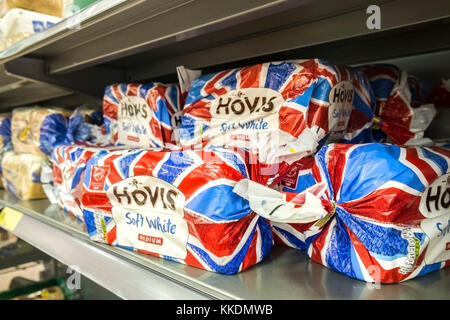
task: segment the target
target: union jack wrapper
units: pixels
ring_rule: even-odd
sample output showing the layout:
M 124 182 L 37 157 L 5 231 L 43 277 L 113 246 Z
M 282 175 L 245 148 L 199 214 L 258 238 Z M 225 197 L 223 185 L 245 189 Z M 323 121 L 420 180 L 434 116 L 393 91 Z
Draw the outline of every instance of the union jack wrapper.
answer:
M 122 146 L 140 148 L 175 148 L 179 143 L 179 136 L 177 130 L 180 124 L 182 104 L 182 97 L 178 85 L 166 85 L 158 83 L 141 84 L 131 83 L 123 83 L 107 86 L 105 90 L 103 102 L 103 111 L 105 126 L 107 132 L 111 143 L 117 146 Z
M 372 128 L 374 120 L 374 115 L 376 104 L 376 100 L 375 95 L 370 85 L 368 78 L 358 69 L 346 67 L 346 68 L 351 75 L 354 91 L 353 107 L 350 116 L 347 128 L 345 134 L 340 142 L 345 143 L 366 143 L 373 142 L 374 140 L 372 132 Z
M 391 142 L 398 145 L 431 145 L 431 140 L 423 137 L 425 131 L 428 127 L 436 114 L 436 110 L 433 104 L 427 104 L 422 91 L 422 85 L 419 79 L 410 75 L 393 65 L 378 64 L 359 67 L 360 70 L 367 76 L 369 80 L 376 98 L 376 107 L 374 123 L 374 140 L 380 142 Z
M 348 132 L 347 140 L 357 140 L 365 127 L 366 122 L 371 123 L 372 119 L 370 108 L 369 94 L 355 79 L 356 73 L 346 68 L 332 65 L 322 60 L 298 60 L 264 63 L 200 76 L 191 83 L 184 108 L 180 129 L 180 139 L 182 147 L 199 148 L 207 146 L 244 148 L 258 154 L 260 163 L 291 163 L 316 151 L 318 147 L 326 143 L 339 141 Z M 359 92 L 358 111 L 364 111 L 354 115 L 353 128 L 348 131 L 348 123 L 353 108 L 355 83 Z
M 56 189 L 56 194 L 59 205 L 68 213 L 82 220 L 83 216 L 80 208 L 79 197 L 81 183 L 87 161 L 98 149 L 74 145 L 62 145 L 57 147 L 53 150 L 51 159 L 53 164 L 53 182 Z
M 81 202 L 85 223 L 91 239 L 168 259 L 218 273 L 232 274 L 243 270 L 260 261 L 269 254 L 273 241 L 269 223 L 251 210 L 247 201 L 236 194 L 232 190 L 237 181 L 251 176 L 250 169 L 241 155 L 230 150 L 200 151 L 187 150 L 181 151 L 146 150 L 101 151 L 93 155 L 87 163 L 81 197 Z
M 111 150 L 117 150 L 119 147 L 99 147 L 79 145 L 62 145 L 55 148 L 52 153 L 51 158 L 53 166 L 52 171 L 55 197 L 56 196 L 57 202 L 64 211 L 76 217 L 81 220 L 83 220 L 83 215 L 80 206 L 80 199 L 82 182 L 83 180 L 87 162 L 96 152 Z
M 450 150 L 433 147 L 402 147 L 386 144 L 372 143 L 359 145 L 345 144 L 332 144 L 322 147 L 312 160 L 301 162 L 296 172 L 291 174 L 289 185 L 282 193 L 259 185 L 237 193 L 248 199 L 252 209 L 260 215 L 271 218 L 274 234 L 278 241 L 289 246 L 307 251 L 312 260 L 350 277 L 371 282 L 393 283 L 415 278 L 450 265 Z M 292 208 L 288 211 L 283 208 L 294 204 L 304 210 L 296 212 Z M 277 197 L 285 202 L 277 208 L 273 202 Z M 241 184 L 250 182 L 244 180 L 236 185 L 235 189 L 243 189 Z

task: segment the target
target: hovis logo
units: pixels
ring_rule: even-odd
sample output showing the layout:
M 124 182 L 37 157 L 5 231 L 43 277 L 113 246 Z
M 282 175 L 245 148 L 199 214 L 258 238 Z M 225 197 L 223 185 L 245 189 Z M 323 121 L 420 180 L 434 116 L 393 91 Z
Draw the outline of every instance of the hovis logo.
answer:
M 450 177 L 450 173 L 442 176 L 436 179 L 433 183 L 429 185 L 423 193 L 421 199 L 419 209 L 422 214 L 423 215 L 428 218 L 433 218 L 450 212 L 450 186 L 449 181 Z
M 149 113 L 150 109 L 144 99 L 140 97 L 134 96 L 126 96 L 120 101 L 119 110 L 119 117 L 124 118 L 128 118 L 149 119 Z
M 116 225 L 117 245 L 131 246 L 136 249 L 185 260 L 187 253 L 187 245 L 189 234 L 187 222 L 184 218 L 185 195 L 179 190 L 168 182 L 152 176 L 134 176 L 126 179 L 111 186 L 107 191 L 107 195 L 112 205 L 112 214 Z
M 353 106 L 354 94 L 354 89 L 353 85 L 351 81 L 341 81 L 332 88 L 329 94 L 329 100 L 330 104 L 328 109 L 329 121 L 329 130 L 332 132 L 342 132 L 346 130 Z
M 264 117 L 264 113 L 274 113 L 278 111 L 284 102 L 282 95 L 277 91 L 265 88 L 248 88 L 244 89 L 234 90 L 226 94 L 219 97 L 212 102 L 211 111 L 212 117 L 228 118 L 232 118 L 259 113 Z
M 95 190 L 103 190 L 106 178 L 109 173 L 109 166 L 94 165 L 92 168 L 90 183 L 90 189 Z
M 127 208 L 151 210 L 153 212 L 169 214 L 176 214 L 182 216 L 184 215 L 184 210 L 185 196 L 180 190 L 167 182 L 158 178 L 150 176 L 137 176 L 128 178 L 113 185 L 107 191 L 107 195 L 113 206 L 118 206 L 123 208 Z

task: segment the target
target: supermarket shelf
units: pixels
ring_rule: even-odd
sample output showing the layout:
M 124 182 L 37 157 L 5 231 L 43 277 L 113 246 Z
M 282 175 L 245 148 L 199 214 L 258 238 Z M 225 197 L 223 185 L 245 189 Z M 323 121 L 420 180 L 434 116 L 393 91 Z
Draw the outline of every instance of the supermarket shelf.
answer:
M 45 82 L 33 81 L 23 78 L 15 77 L 6 72 L 4 65 L 0 65 L 0 106 L 1 112 L 8 111 L 15 107 L 30 105 L 45 102 L 43 105 L 56 105 L 62 107 L 70 107 L 96 101 L 96 100 L 89 96 L 75 93 L 60 87 L 57 82 L 56 85 L 52 85 Z
M 351 279 L 329 270 L 318 264 L 310 261 L 304 253 L 284 247 L 275 247 L 267 260 L 239 274 L 230 276 L 217 274 L 165 260 L 89 241 L 82 224 L 64 215 L 59 208 L 48 204 L 48 200 L 39 200 L 24 202 L 0 191 L 0 205 L 8 206 L 24 213 L 23 217 L 14 231 L 16 235 L 67 265 L 78 265 L 83 274 L 120 297 L 132 299 L 203 299 L 207 298 L 226 299 L 358 299 L 450 299 L 450 268 L 399 284 L 391 285 L 382 285 L 379 290 L 361 281 Z
M 72 94 L 71 92 L 58 87 L 46 84 L 47 83 L 28 81 L 15 82 L 13 87 L 8 88 L 8 90 L 0 93 L 0 108 L 5 110 L 20 106 L 29 105 L 43 101 L 67 96 Z
M 99 97 L 103 94 L 103 88 L 108 84 L 121 81 L 142 81 L 175 75 L 175 66 L 182 64 L 189 68 L 222 68 L 226 65 L 248 63 L 248 59 L 260 60 L 317 57 L 328 59 L 336 63 L 352 63 L 410 55 L 449 49 L 450 43 L 435 35 L 446 34 L 450 31 L 450 1 L 437 0 L 431 5 L 419 0 L 362 1 L 352 0 L 337 1 L 288 0 L 216 1 L 202 0 L 104 1 L 92 5 L 71 18 L 20 42 L 0 55 L 0 64 L 4 63 L 9 73 L 25 78 L 59 85 L 72 91 L 81 92 Z M 382 30 L 370 30 L 366 27 L 367 7 L 372 3 L 381 7 Z M 79 28 L 70 27 L 75 21 L 79 21 Z

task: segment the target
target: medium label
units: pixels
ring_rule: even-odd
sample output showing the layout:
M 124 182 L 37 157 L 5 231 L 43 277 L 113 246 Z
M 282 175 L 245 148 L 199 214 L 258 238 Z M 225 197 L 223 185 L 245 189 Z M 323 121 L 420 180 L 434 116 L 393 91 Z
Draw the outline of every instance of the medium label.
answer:
M 118 142 L 128 146 L 147 147 L 149 146 L 151 142 L 150 138 L 152 134 L 150 123 L 153 113 L 151 109 L 143 98 L 135 96 L 125 96 L 120 102 L 118 113 Z
M 329 131 L 334 134 L 333 135 L 341 133 L 343 134 L 347 128 L 349 120 L 353 105 L 354 95 L 354 88 L 352 82 L 348 81 L 341 81 L 331 89 L 329 96 L 329 100 L 330 104 L 328 108 Z M 336 139 L 340 139 L 342 137 L 336 137 Z
M 431 264 L 445 261 L 450 260 L 450 213 L 448 213 L 432 219 L 426 219 L 421 222 L 421 227 L 427 236 L 430 240 L 428 246 L 425 256 L 425 264 Z
M 438 178 L 431 184 L 427 187 L 422 195 L 420 203 L 419 210 L 423 216 L 429 218 L 433 218 L 450 212 L 450 173 L 442 176 Z

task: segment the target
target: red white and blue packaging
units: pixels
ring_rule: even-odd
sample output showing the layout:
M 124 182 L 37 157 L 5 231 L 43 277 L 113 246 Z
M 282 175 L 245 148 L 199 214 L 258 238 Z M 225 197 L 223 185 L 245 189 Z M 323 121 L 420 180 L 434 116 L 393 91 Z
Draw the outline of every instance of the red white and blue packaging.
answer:
M 0 147 L 1 145 L 0 152 L 0 163 L 3 158 L 4 153 L 13 149 L 13 146 L 11 140 L 11 114 L 9 113 L 3 113 L 5 114 L 0 114 Z M 2 171 L 2 167 L 0 164 L 0 177 L 1 177 Z M 3 187 L 3 186 L 0 180 L 0 188 Z
M 83 221 L 83 216 L 80 205 L 80 200 L 82 184 L 84 177 L 87 162 L 95 153 L 103 151 L 110 151 L 117 150 L 119 147 L 101 147 L 78 145 L 61 145 L 54 149 L 51 156 L 52 165 L 52 174 L 53 190 L 51 190 L 56 201 L 65 212 Z M 50 198 L 49 194 L 46 195 Z
M 352 76 L 351 76 L 353 84 L 354 92 L 353 106 L 346 131 L 344 137 L 340 142 L 345 143 L 367 143 L 375 141 L 372 134 L 372 128 L 374 120 L 374 115 L 376 104 L 376 99 L 368 78 L 358 69 L 347 67 Z
M 81 189 L 82 181 L 87 162 L 92 155 L 100 150 L 96 148 L 73 145 L 62 145 L 57 147 L 53 150 L 51 159 L 53 164 L 53 181 L 55 188 L 56 196 L 58 203 L 65 211 L 83 221 L 83 217 L 79 201 Z
M 111 85 L 106 87 L 103 101 L 103 112 L 106 131 L 110 138 L 112 145 L 141 148 L 175 148 L 179 143 L 179 138 L 177 130 L 179 126 L 181 118 L 182 102 L 182 96 L 178 85 L 166 85 L 158 83 L 141 84 L 131 83 L 122 83 Z
M 191 83 L 184 108 L 180 129 L 180 144 L 185 148 L 199 149 L 203 147 L 223 147 L 242 148 L 258 154 L 260 163 L 272 164 L 285 162 L 291 163 L 316 151 L 318 147 L 326 143 L 336 142 L 343 138 L 346 132 L 352 108 L 354 93 L 354 84 L 352 80 L 352 74 L 347 68 L 334 66 L 323 60 L 314 59 L 310 60 L 298 60 L 264 63 L 200 76 Z M 350 140 L 358 134 L 352 130 Z
M 103 114 L 101 109 L 94 106 L 83 105 L 75 109 L 73 113 L 68 120 L 68 125 L 65 144 L 80 144 L 94 146 L 107 146 L 110 142 L 104 124 Z
M 234 185 L 239 181 L 251 175 L 246 163 L 239 154 L 230 150 L 200 151 L 187 150 L 183 151 L 149 150 L 137 149 L 136 150 L 102 151 L 93 155 L 87 163 L 81 198 L 81 203 L 87 230 L 92 240 L 102 242 L 168 259 L 218 273 L 233 274 L 241 271 L 264 259 L 269 253 L 273 243 L 269 222 L 252 211 L 247 201 L 233 192 Z
M 401 147 L 389 144 L 371 143 L 358 145 L 346 144 L 332 144 L 322 147 L 309 164 L 304 160 L 298 171 L 296 186 L 285 187 L 282 193 L 245 180 L 236 185 L 237 192 L 249 200 L 251 208 L 261 216 L 272 217 L 274 235 L 287 245 L 307 251 L 312 260 L 350 277 L 370 282 L 395 283 L 418 277 L 450 265 L 450 150 L 433 147 Z M 303 211 L 294 216 L 291 210 L 283 213 L 284 206 L 272 208 L 275 197 L 291 200 L 303 206 Z M 245 183 L 251 186 L 241 187 Z
M 424 138 L 424 132 L 430 124 L 436 114 L 436 110 L 433 104 L 427 104 L 422 92 L 422 85 L 419 79 L 410 75 L 393 65 L 380 64 L 359 67 L 360 70 L 368 77 L 377 101 L 374 122 L 374 139 L 379 142 L 387 142 L 399 145 L 432 145 L 431 139 Z

